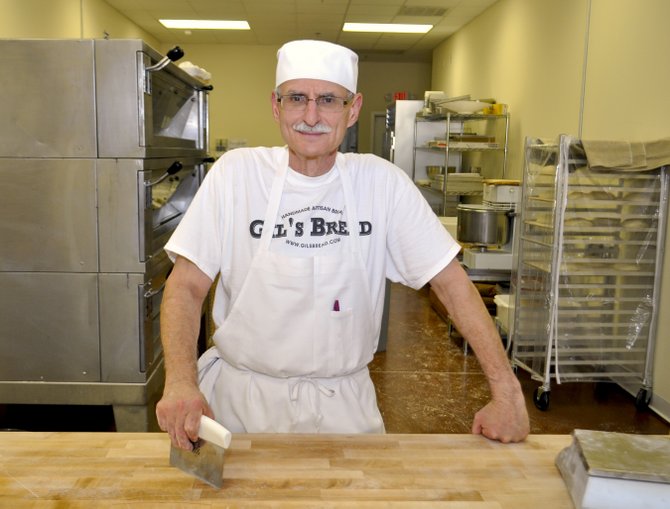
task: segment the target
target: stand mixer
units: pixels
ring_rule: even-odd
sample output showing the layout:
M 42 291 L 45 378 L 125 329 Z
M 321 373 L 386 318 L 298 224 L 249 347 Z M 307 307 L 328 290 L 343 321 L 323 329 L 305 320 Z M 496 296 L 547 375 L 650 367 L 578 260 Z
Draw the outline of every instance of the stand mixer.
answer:
M 513 262 L 513 251 L 517 219 L 517 208 L 520 201 L 520 182 L 513 180 L 485 180 L 482 205 L 461 205 L 457 206 L 458 220 L 457 240 L 464 245 L 463 254 L 463 264 L 470 269 L 504 271 L 511 271 Z

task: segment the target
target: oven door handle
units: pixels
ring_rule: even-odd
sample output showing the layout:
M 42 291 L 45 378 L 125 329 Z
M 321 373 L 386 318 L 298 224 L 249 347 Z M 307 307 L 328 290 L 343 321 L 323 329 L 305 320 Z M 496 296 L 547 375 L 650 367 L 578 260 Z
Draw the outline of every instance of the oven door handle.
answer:
M 151 74 L 162 70 L 170 63 L 178 60 L 184 56 L 184 51 L 178 46 L 176 46 L 166 53 L 168 54 L 155 64 L 148 66 L 143 66 L 144 74 L 144 93 L 151 95 L 152 93 Z M 142 65 L 142 59 L 138 62 Z
M 168 177 L 177 173 L 183 169 L 183 164 L 179 161 L 174 161 L 166 171 L 166 172 L 154 181 L 147 181 L 144 183 L 145 187 L 152 187 L 158 184 L 164 180 Z
M 146 67 L 145 70 L 148 73 L 161 71 L 164 68 L 171 62 L 176 61 L 180 59 L 184 56 L 184 52 L 179 46 L 175 46 L 175 47 L 168 51 L 167 55 L 154 65 Z
M 139 368 L 140 372 L 145 373 L 149 364 L 153 362 L 154 354 L 154 350 L 152 336 L 152 323 L 154 319 L 154 307 L 153 298 L 164 290 L 165 286 L 164 281 L 159 288 L 153 289 L 150 282 L 138 286 L 138 301 L 139 311 L 138 315 L 139 321 Z M 148 290 L 144 289 L 149 286 Z
M 153 297 L 164 291 L 167 282 L 163 282 L 159 287 L 155 289 L 151 288 L 144 293 L 143 295 L 145 299 L 148 299 Z

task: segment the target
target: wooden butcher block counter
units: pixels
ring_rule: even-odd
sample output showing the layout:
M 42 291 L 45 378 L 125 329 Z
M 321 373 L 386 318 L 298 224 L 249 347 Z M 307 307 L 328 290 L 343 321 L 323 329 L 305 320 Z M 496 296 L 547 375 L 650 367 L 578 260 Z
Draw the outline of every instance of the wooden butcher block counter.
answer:
M 569 435 L 531 435 L 524 443 L 505 445 L 472 435 L 234 435 L 230 449 L 226 450 L 223 489 L 217 490 L 168 465 L 169 441 L 167 435 L 158 433 L 42 433 L 0 432 L 0 507 L 15 508 L 175 507 L 314 508 L 367 508 L 534 509 L 573 508 L 568 492 L 554 462 L 557 453 L 572 442 Z

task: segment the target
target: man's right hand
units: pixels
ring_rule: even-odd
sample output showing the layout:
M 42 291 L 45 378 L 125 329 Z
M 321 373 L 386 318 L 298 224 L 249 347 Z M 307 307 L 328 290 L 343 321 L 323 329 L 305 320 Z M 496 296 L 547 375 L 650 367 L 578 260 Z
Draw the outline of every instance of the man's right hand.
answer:
M 197 387 L 191 383 L 183 382 L 175 383 L 165 387 L 162 399 L 157 403 L 156 411 L 159 427 L 168 433 L 174 446 L 186 450 L 192 450 L 193 444 L 198 438 L 198 432 L 202 414 L 214 419 L 213 413 L 204 396 Z

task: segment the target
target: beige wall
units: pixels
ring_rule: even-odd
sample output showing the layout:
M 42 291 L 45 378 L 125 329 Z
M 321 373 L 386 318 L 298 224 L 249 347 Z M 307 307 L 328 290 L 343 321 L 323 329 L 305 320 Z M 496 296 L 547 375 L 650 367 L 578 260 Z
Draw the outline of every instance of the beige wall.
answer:
M 158 46 L 158 41 L 119 13 L 102 0 L 0 0 L 0 38 L 48 38 L 65 39 L 88 38 L 104 38 L 106 33 L 111 38 L 141 38 L 151 45 Z
M 81 11 L 80 0 L 0 0 L 0 38 L 80 38 L 81 28 Z
M 441 45 L 434 51 L 432 85 L 434 90 L 443 90 L 450 95 L 470 94 L 474 97 L 492 98 L 509 105 L 510 115 L 509 178 L 520 178 L 523 164 L 523 143 L 525 135 L 542 136 L 553 136 L 557 133 L 577 133 L 579 124 L 579 102 L 585 34 L 586 0 L 500 0 L 472 22 Z
M 587 139 L 646 140 L 670 136 L 670 95 L 666 92 L 670 74 L 667 52 L 670 47 L 670 32 L 667 27 L 670 11 L 670 3 L 665 0 L 500 0 L 434 51 L 432 87 L 454 95 L 469 93 L 479 97 L 494 97 L 510 104 L 511 118 L 510 141 L 510 175 L 521 177 L 523 160 L 523 141 L 526 136 L 544 136 L 553 138 L 562 133 L 572 134 Z M 670 372 L 664 364 L 670 357 L 670 314 L 661 312 L 657 335 L 653 382 L 654 398 L 651 405 L 670 419 Z M 666 269 L 661 288 L 661 309 L 669 309 L 670 298 L 670 237 L 666 243 L 664 265 Z
M 371 152 L 371 115 L 375 112 L 385 112 L 387 104 L 386 97 L 393 97 L 394 92 L 408 92 L 408 98 L 423 99 L 425 89 L 430 91 L 431 71 L 431 63 L 390 63 L 361 61 L 359 65 L 359 91 L 363 94 L 364 104 L 359 123 L 359 152 Z
M 634 139 L 645 140 L 670 136 L 670 97 L 668 93 L 670 80 L 670 31 L 667 24 L 670 19 L 670 3 L 666 0 L 592 0 L 587 69 L 585 84 L 583 138 L 620 139 Z
M 156 49 L 161 49 L 157 40 L 109 6 L 104 0 L 82 0 L 82 6 L 81 11 L 82 23 L 81 38 L 104 38 L 107 36 L 114 39 L 141 39 Z

